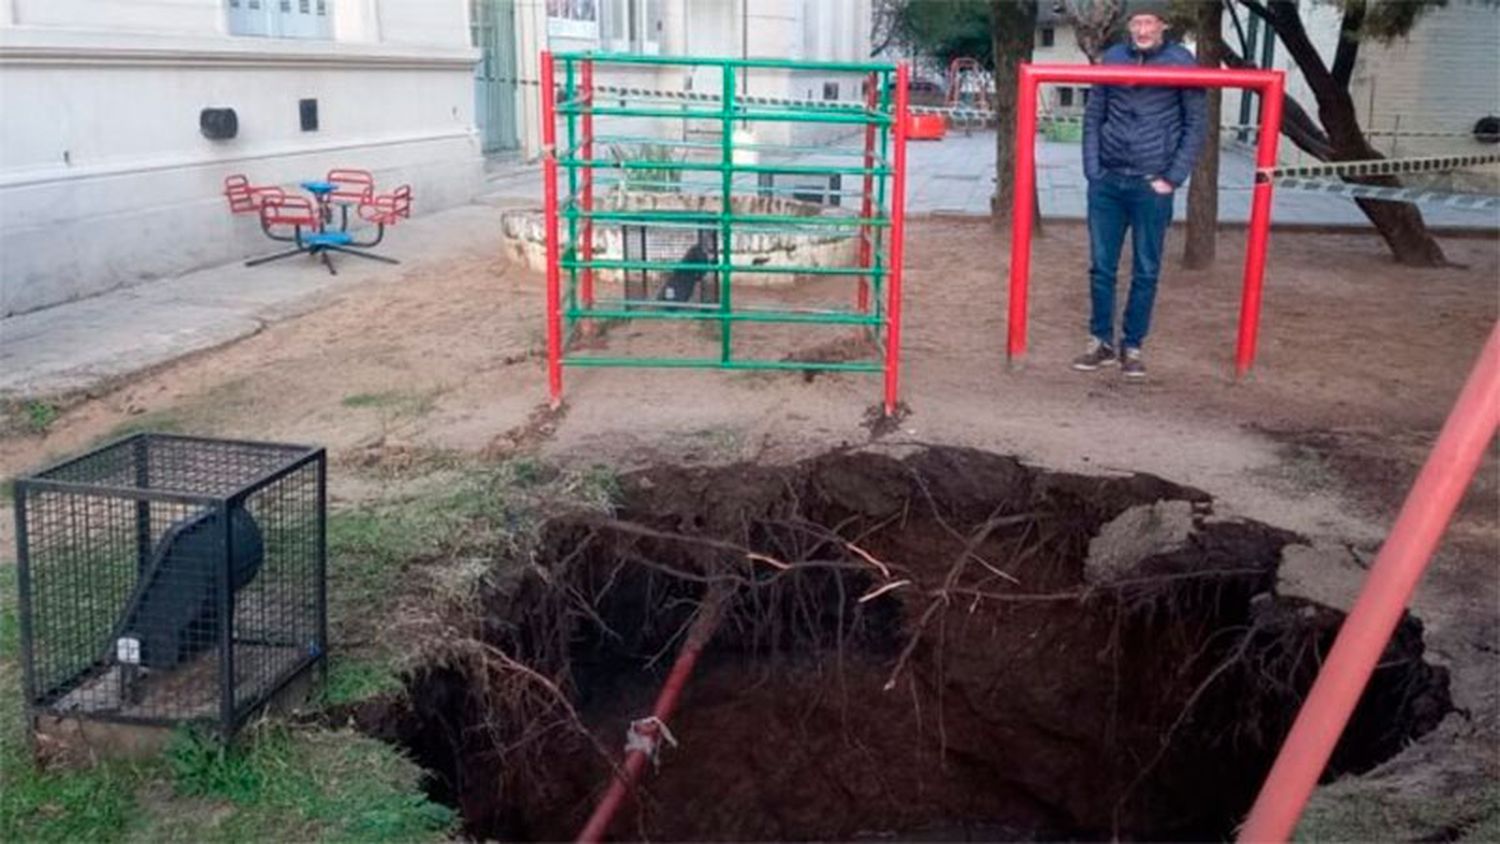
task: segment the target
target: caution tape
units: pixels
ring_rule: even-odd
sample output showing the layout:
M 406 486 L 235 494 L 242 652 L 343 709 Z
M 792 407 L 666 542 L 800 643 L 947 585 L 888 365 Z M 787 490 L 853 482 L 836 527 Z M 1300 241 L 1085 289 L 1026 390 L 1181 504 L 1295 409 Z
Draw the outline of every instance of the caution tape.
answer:
M 1274 183 L 1281 188 L 1319 193 L 1351 198 L 1362 198 L 1415 203 L 1425 205 L 1474 210 L 1500 209 L 1500 196 L 1493 195 L 1456 193 L 1404 188 L 1392 188 L 1294 176 L 1274 177 Z
M 1259 180 L 1271 179 L 1277 181 L 1291 177 L 1316 179 L 1333 176 L 1346 177 L 1397 175 L 1430 172 L 1448 171 L 1471 167 L 1500 163 L 1500 153 L 1477 155 L 1461 155 L 1379 159 L 1326 163 L 1261 169 L 1257 175 Z
M 673 90 L 595 84 L 593 90 L 617 96 L 637 96 L 695 102 L 716 103 L 723 99 L 718 94 Z M 813 107 L 858 111 L 866 109 L 864 102 L 741 95 L 736 100 L 755 105 Z M 994 110 L 951 106 L 908 105 L 908 111 L 914 114 L 937 114 L 961 121 L 986 123 L 995 121 L 997 114 Z M 1463 131 L 1378 130 L 1367 130 L 1362 133 L 1367 137 L 1421 138 L 1472 138 L 1474 133 Z M 1082 117 L 1038 114 L 1038 124 L 1080 124 Z M 1223 123 L 1220 128 L 1231 131 L 1253 131 L 1262 128 L 1258 123 Z M 491 81 L 536 87 L 540 83 L 533 79 L 509 79 L 500 78 Z

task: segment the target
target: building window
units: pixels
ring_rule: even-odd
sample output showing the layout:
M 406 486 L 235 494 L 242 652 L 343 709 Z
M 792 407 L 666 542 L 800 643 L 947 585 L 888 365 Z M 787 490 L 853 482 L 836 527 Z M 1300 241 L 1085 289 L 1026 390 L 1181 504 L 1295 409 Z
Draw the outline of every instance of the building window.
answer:
M 601 35 L 600 26 L 599 2 L 607 3 L 612 0 L 546 0 L 548 36 L 583 39 L 595 39 Z
M 1051 27 L 1041 27 L 1039 34 L 1041 47 L 1053 47 L 1055 42 L 1055 30 Z
M 642 53 L 649 55 L 659 54 L 663 26 L 660 0 L 600 0 L 602 17 L 601 30 L 604 48 L 612 51 Z M 594 0 L 582 0 L 591 4 Z M 561 0 L 548 0 L 555 3 Z
M 840 95 L 838 82 L 825 82 L 823 86 L 823 99 L 827 101 L 834 101 L 838 100 Z
M 1073 89 L 1069 87 L 1063 87 L 1059 89 L 1059 106 L 1065 108 L 1072 107 L 1074 102 Z
M 296 0 L 295 6 L 292 0 L 226 0 L 229 35 L 305 39 L 331 39 L 333 31 L 331 14 L 326 0 Z

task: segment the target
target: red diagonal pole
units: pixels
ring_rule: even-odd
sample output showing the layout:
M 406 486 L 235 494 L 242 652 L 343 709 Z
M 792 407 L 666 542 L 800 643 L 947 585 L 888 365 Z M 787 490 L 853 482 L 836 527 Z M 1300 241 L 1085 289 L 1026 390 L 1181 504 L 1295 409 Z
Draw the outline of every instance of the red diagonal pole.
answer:
M 1284 842 L 1289 838 L 1413 592 L 1500 423 L 1500 323 L 1496 324 L 1371 570 L 1366 584 L 1344 623 L 1248 817 L 1239 842 Z
M 700 607 L 699 613 L 690 626 L 682 648 L 658 696 L 650 718 L 632 725 L 633 734 L 638 729 L 652 748 L 657 747 L 662 735 L 662 728 L 675 711 L 678 700 L 699 658 L 717 629 L 725 596 L 710 594 Z M 637 747 L 629 750 L 605 794 L 576 840 L 580 844 L 594 844 L 603 840 L 616 814 L 638 782 L 647 762 L 651 760 L 654 751 Z

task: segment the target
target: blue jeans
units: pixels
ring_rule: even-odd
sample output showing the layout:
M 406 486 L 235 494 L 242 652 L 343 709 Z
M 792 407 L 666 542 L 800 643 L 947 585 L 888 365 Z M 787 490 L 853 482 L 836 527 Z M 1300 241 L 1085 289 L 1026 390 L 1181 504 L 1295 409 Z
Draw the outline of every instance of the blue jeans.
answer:
M 1087 219 L 1090 239 L 1091 320 L 1090 331 L 1095 338 L 1113 347 L 1115 338 L 1114 323 L 1118 264 L 1127 226 L 1132 234 L 1132 279 L 1124 315 L 1122 346 L 1140 349 L 1149 330 L 1166 232 L 1173 215 L 1173 196 L 1158 194 L 1144 178 L 1107 174 L 1088 183 Z

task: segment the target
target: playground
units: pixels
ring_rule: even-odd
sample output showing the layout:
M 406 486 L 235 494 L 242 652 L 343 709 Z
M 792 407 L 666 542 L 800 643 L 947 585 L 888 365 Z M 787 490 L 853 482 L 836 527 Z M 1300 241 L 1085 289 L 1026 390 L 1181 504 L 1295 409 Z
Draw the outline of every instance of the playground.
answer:
M 1271 231 L 1253 368 L 1237 342 L 1245 280 L 1265 231 L 1225 229 L 1211 270 L 1182 270 L 1174 228 L 1158 296 L 1149 381 L 1070 370 L 1087 315 L 1087 232 L 1079 222 L 1046 220 L 1030 241 L 1025 355 L 1013 346 L 1013 234 L 980 219 L 903 214 L 905 70 L 870 68 L 864 111 L 735 102 L 729 62 L 719 102 L 595 104 L 587 63 L 565 61 L 558 86 L 544 83 L 549 134 L 540 261 L 510 209 L 473 205 L 402 224 L 422 240 L 395 270 L 352 266 L 322 296 L 266 309 L 250 336 L 62 395 L 15 409 L 0 440 L 0 473 L 8 477 L 136 430 L 319 444 L 329 450 L 331 649 L 336 669 L 373 667 L 387 681 L 305 715 L 317 725 L 349 725 L 401 749 L 425 770 L 424 794 L 458 812 L 457 829 L 476 838 L 568 839 L 582 830 L 643 839 L 1221 838 L 1233 836 L 1496 318 L 1500 251 L 1493 237 L 1443 237 L 1448 266 L 1416 270 L 1391 263 L 1374 232 Z M 1315 796 L 1306 821 L 1323 837 L 1479 835 L 1494 828 L 1500 709 L 1494 557 L 1500 489 L 1491 447 L 1331 764 L 1338 781 Z M 865 141 L 847 161 L 792 167 L 737 157 L 732 124 L 745 119 L 854 124 Z M 721 138 L 666 161 L 610 153 L 591 121 L 613 117 L 719 121 Z M 640 776 L 640 800 L 618 793 L 615 826 L 591 812 L 622 769 Z M 840 175 L 841 205 L 811 212 L 808 179 Z M 662 685 L 680 694 L 676 712 L 645 719 Z M 385 519 L 390 530 L 351 542 L 351 527 Z M 326 276 L 312 264 L 285 266 L 287 278 Z
M 330 493 L 335 511 L 430 489 L 464 468 L 533 459 L 623 473 L 656 466 L 783 465 L 837 448 L 901 455 L 920 443 L 972 447 L 1057 470 L 1109 475 L 1145 471 L 1208 493 L 1218 518 L 1251 518 L 1297 533 L 1321 552 L 1368 563 L 1497 310 L 1491 283 L 1500 266 L 1493 240 L 1444 241 L 1457 267 L 1417 272 L 1390 266 L 1370 235 L 1276 234 L 1270 254 L 1262 350 L 1254 378 L 1232 379 L 1240 235 L 1226 236 L 1227 253 L 1213 273 L 1187 273 L 1170 266 L 1163 277 L 1156 378 L 1143 386 L 1067 370 L 1085 303 L 1080 225 L 1053 224 L 1035 244 L 1031 350 L 1022 369 L 1007 369 L 1004 340 L 1007 239 L 983 222 L 921 218 L 909 227 L 905 415 L 898 428 L 874 438 L 865 414 L 880 402 L 879 379 L 860 373 L 730 373 L 665 369 L 598 369 L 570 373 L 564 413 L 545 410 L 544 276 L 500 258 L 498 241 L 471 240 L 407 262 L 401 285 L 359 284 L 295 318 L 274 322 L 254 336 L 124 381 L 70 406 L 44 436 L 13 435 L 0 442 L 0 460 L 8 474 L 30 465 L 39 450 L 64 454 L 126 429 L 149 428 L 327 444 L 333 466 Z M 1430 660 L 1450 671 L 1454 705 L 1469 711 L 1439 734 L 1438 770 L 1399 773 L 1436 789 L 1483 781 L 1499 709 L 1493 651 L 1495 473 L 1491 462 L 1481 473 L 1414 605 Z M 672 324 L 655 336 L 629 323 L 614 327 L 598 342 L 610 351 L 673 353 L 714 342 L 694 326 Z M 1301 587 L 1324 603 L 1352 597 L 1361 570 L 1344 565 Z M 465 216 L 497 233 L 499 211 L 479 208 L 452 213 L 444 227 L 463 232 Z M 685 727 L 677 737 L 689 748 L 697 743 Z

